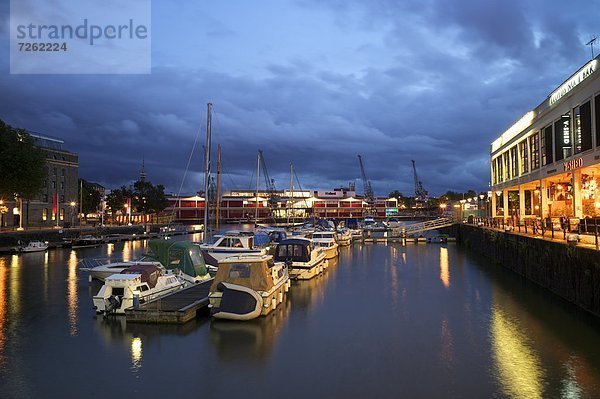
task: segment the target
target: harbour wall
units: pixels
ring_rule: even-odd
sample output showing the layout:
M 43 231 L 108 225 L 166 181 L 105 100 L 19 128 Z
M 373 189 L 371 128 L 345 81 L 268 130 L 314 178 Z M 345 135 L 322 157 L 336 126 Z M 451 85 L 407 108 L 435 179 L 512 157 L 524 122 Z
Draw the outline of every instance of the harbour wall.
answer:
M 457 242 L 463 247 L 489 259 L 492 266 L 502 266 L 515 272 L 596 316 L 600 316 L 600 253 L 591 248 L 540 239 L 532 237 L 472 226 L 464 224 L 457 224 L 451 228 L 456 230 Z
M 26 243 L 33 240 L 47 241 L 51 247 L 59 246 L 66 240 L 72 239 L 85 234 L 90 234 L 96 236 L 104 236 L 110 234 L 120 234 L 124 235 L 139 234 L 144 233 L 144 226 L 140 225 L 132 226 L 114 226 L 98 228 L 76 228 L 54 229 L 15 231 L 5 231 L 0 234 L 0 252 L 10 252 L 11 248 L 17 245 L 19 241 Z M 156 225 L 152 225 L 151 232 L 158 232 L 160 226 Z

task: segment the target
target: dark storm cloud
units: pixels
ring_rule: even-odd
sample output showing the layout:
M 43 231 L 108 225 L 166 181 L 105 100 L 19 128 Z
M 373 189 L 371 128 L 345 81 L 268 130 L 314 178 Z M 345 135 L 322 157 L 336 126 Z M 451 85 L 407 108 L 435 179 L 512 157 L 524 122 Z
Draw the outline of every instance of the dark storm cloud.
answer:
M 270 173 L 279 189 L 289 186 L 289 166 L 291 161 L 303 187 L 326 189 L 353 181 L 362 192 L 357 154 L 362 154 L 367 174 L 379 196 L 398 188 L 410 196 L 413 187 L 411 159 L 415 159 L 421 179 L 428 190 L 436 195 L 449 190 L 486 190 L 489 177 L 488 153 L 490 144 L 502 131 L 539 102 L 587 58 L 580 39 L 593 26 L 590 18 L 573 12 L 570 6 L 515 2 L 440 1 L 398 2 L 383 0 L 369 2 L 325 1 L 299 3 L 308 9 L 330 14 L 341 31 L 359 38 L 355 43 L 344 43 L 355 58 L 336 60 L 330 54 L 265 58 L 258 69 L 235 65 L 240 73 L 212 66 L 216 61 L 207 61 L 204 68 L 159 62 L 150 76 L 9 76 L 7 62 L 0 62 L 0 118 L 12 124 L 64 139 L 68 148 L 80 154 L 80 176 L 113 187 L 136 180 L 143 157 L 150 180 L 177 192 L 196 136 L 200 133 L 183 192 L 191 193 L 201 188 L 206 102 L 213 101 L 213 171 L 216 143 L 223 147 L 224 184 L 229 188 L 254 187 L 257 149 L 263 149 Z M 243 42 L 245 34 L 221 18 L 203 17 L 208 25 L 204 35 L 214 40 Z M 248 43 L 249 53 L 269 52 L 273 44 Z M 311 32 L 326 41 L 329 32 Z M 7 47 L 7 39 L 0 34 L 0 43 Z M 155 52 L 162 55 L 165 49 L 159 47 Z M 363 36 L 380 38 L 359 40 Z

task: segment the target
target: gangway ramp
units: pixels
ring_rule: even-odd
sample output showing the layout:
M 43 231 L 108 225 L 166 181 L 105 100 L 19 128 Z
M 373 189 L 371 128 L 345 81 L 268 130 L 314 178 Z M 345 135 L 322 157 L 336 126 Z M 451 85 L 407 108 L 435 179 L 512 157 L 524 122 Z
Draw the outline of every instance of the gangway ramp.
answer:
M 199 310 L 207 307 L 209 301 L 208 296 L 213 279 L 211 279 L 194 285 L 165 296 L 145 303 L 136 308 L 132 307 L 125 310 L 125 313 L 127 322 L 151 323 L 179 324 L 183 324 L 195 318 Z
M 405 226 L 400 229 L 402 235 L 407 236 L 427 231 L 451 226 L 456 223 L 456 222 L 451 219 L 445 218 L 437 218 L 437 219 L 411 224 Z

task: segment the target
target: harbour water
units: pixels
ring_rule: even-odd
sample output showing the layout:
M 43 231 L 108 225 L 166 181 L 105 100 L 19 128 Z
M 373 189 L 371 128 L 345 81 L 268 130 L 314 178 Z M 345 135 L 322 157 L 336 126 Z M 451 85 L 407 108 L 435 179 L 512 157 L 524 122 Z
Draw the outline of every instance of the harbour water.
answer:
M 80 259 L 97 257 L 134 258 L 142 253 L 146 242 L 134 241 L 76 250 L 67 249 L 0 257 L 0 398 L 157 397 L 376 398 L 600 398 L 600 325 L 599 321 L 508 271 L 494 267 L 462 251 L 454 244 L 358 244 L 341 249 L 340 259 L 324 275 L 310 281 L 294 282 L 286 302 L 269 317 L 250 322 L 213 321 L 203 316 L 183 326 L 127 324 L 123 318 L 97 318 L 92 308 L 92 297 L 101 285 L 88 283 L 87 274 L 78 270 Z

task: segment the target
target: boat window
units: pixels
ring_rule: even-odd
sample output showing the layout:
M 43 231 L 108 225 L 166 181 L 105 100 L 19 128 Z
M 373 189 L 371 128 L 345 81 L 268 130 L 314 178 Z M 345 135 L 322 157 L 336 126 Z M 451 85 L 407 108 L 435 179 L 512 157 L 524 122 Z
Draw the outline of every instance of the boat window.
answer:
M 249 278 L 250 276 L 250 265 L 248 264 L 234 264 L 230 266 L 229 274 L 229 278 Z
M 295 258 L 302 257 L 303 255 L 303 247 L 299 245 L 295 245 L 294 247 L 293 245 L 293 255 Z
M 120 287 L 121 288 L 112 288 L 112 295 L 118 296 L 122 296 L 124 293 L 124 288 Z
M 193 265 L 203 265 L 204 263 L 201 253 L 198 247 L 194 247 L 190 248 L 189 253 Z
M 171 250 L 169 254 L 169 265 L 171 265 L 178 266 L 180 263 L 183 256 L 182 251 L 180 250 Z
M 232 245 L 230 246 L 237 248 L 242 248 L 243 246 L 239 238 L 234 238 L 230 240 L 232 240 Z
M 232 246 L 230 241 L 232 240 L 229 238 L 223 238 L 223 239 L 219 244 L 218 246 L 221 247 L 230 247 Z
M 141 292 L 146 291 L 150 288 L 148 286 L 144 284 L 145 285 L 143 285 L 139 287 Z

